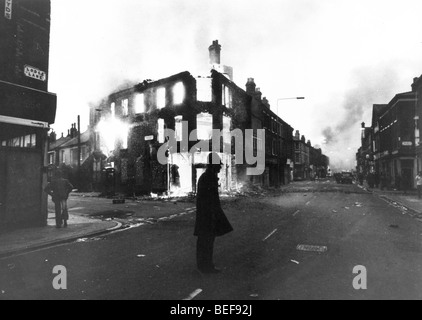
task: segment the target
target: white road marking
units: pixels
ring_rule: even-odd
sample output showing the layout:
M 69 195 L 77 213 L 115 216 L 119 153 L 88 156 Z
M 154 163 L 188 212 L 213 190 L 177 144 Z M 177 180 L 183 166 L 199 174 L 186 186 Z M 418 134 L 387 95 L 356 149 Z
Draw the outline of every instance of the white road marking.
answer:
M 75 210 L 85 209 L 85 207 L 74 207 L 76 208 L 71 208 L 67 211 L 77 211 Z
M 196 289 L 195 291 L 190 294 L 187 298 L 183 299 L 184 300 L 191 300 L 193 299 L 202 292 L 202 289 Z
M 326 252 L 328 250 L 326 246 L 321 246 L 309 245 L 305 245 L 301 244 L 303 245 L 298 245 L 296 248 L 297 250 L 302 251 L 319 252 Z
M 262 240 L 265 241 L 269 238 L 276 232 L 277 232 L 278 229 L 276 229 L 270 233 L 267 237 Z

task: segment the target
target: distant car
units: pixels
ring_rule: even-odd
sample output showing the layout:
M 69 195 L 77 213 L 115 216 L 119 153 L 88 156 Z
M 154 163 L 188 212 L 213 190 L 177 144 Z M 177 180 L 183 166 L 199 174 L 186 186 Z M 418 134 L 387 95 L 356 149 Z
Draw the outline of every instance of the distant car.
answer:
M 353 182 L 353 174 L 350 172 L 342 172 L 339 181 L 343 184 L 352 184 Z

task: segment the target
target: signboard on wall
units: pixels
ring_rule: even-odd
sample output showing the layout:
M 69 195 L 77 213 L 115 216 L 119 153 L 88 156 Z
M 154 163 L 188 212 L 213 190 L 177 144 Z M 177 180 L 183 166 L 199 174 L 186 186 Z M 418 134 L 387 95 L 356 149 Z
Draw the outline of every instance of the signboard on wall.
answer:
M 34 67 L 27 65 L 25 65 L 24 68 L 24 72 L 25 76 L 36 79 L 42 81 L 46 81 L 47 77 L 46 73 Z
M 5 18 L 11 20 L 12 18 L 12 0 L 5 0 L 5 12 L 4 14 Z

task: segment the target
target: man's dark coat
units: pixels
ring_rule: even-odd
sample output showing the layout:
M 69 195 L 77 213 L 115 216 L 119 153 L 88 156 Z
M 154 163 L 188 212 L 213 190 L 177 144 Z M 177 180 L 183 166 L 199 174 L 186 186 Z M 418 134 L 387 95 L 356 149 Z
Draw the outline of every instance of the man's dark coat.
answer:
M 198 183 L 197 200 L 197 206 L 196 221 L 194 235 L 197 236 L 221 236 L 233 231 L 232 227 L 221 207 L 218 191 L 218 177 L 209 170 L 206 170 L 204 174 L 200 178 Z

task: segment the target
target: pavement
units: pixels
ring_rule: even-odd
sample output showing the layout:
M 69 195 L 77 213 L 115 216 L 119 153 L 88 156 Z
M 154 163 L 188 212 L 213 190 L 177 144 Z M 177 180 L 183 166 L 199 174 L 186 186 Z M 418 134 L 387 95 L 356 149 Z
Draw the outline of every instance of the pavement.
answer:
M 106 221 L 84 217 L 69 213 L 68 228 L 56 228 L 55 223 L 54 213 L 49 213 L 47 226 L 41 227 L 34 227 L 21 229 L 0 233 L 0 258 L 7 257 L 48 247 L 74 241 L 80 239 L 98 236 L 102 234 L 109 233 L 122 227 L 121 223 L 117 221 Z
M 55 225 L 54 213 L 49 212 L 48 224 L 44 227 L 37 227 L 21 229 L 0 233 L 0 258 L 11 256 L 69 242 L 77 241 L 79 239 L 94 237 L 114 231 L 124 227 L 118 220 L 103 220 L 69 213 L 68 227 L 57 229 Z M 406 194 L 400 191 L 392 190 L 369 189 L 368 185 L 358 186 L 366 192 L 372 193 L 389 202 L 393 205 L 401 207 L 413 213 L 415 218 L 422 221 L 422 200 L 418 199 L 416 191 L 410 191 Z M 83 194 L 82 197 L 98 197 L 98 194 L 93 193 L 91 194 Z M 296 183 L 292 183 L 284 188 L 291 188 Z
M 410 190 L 406 192 L 399 190 L 382 190 L 379 188 L 370 188 L 365 181 L 363 186 L 358 186 L 358 187 L 383 199 L 397 207 L 401 207 L 410 212 L 414 215 L 416 219 L 422 221 L 422 199 L 418 199 L 418 195 L 416 190 Z

